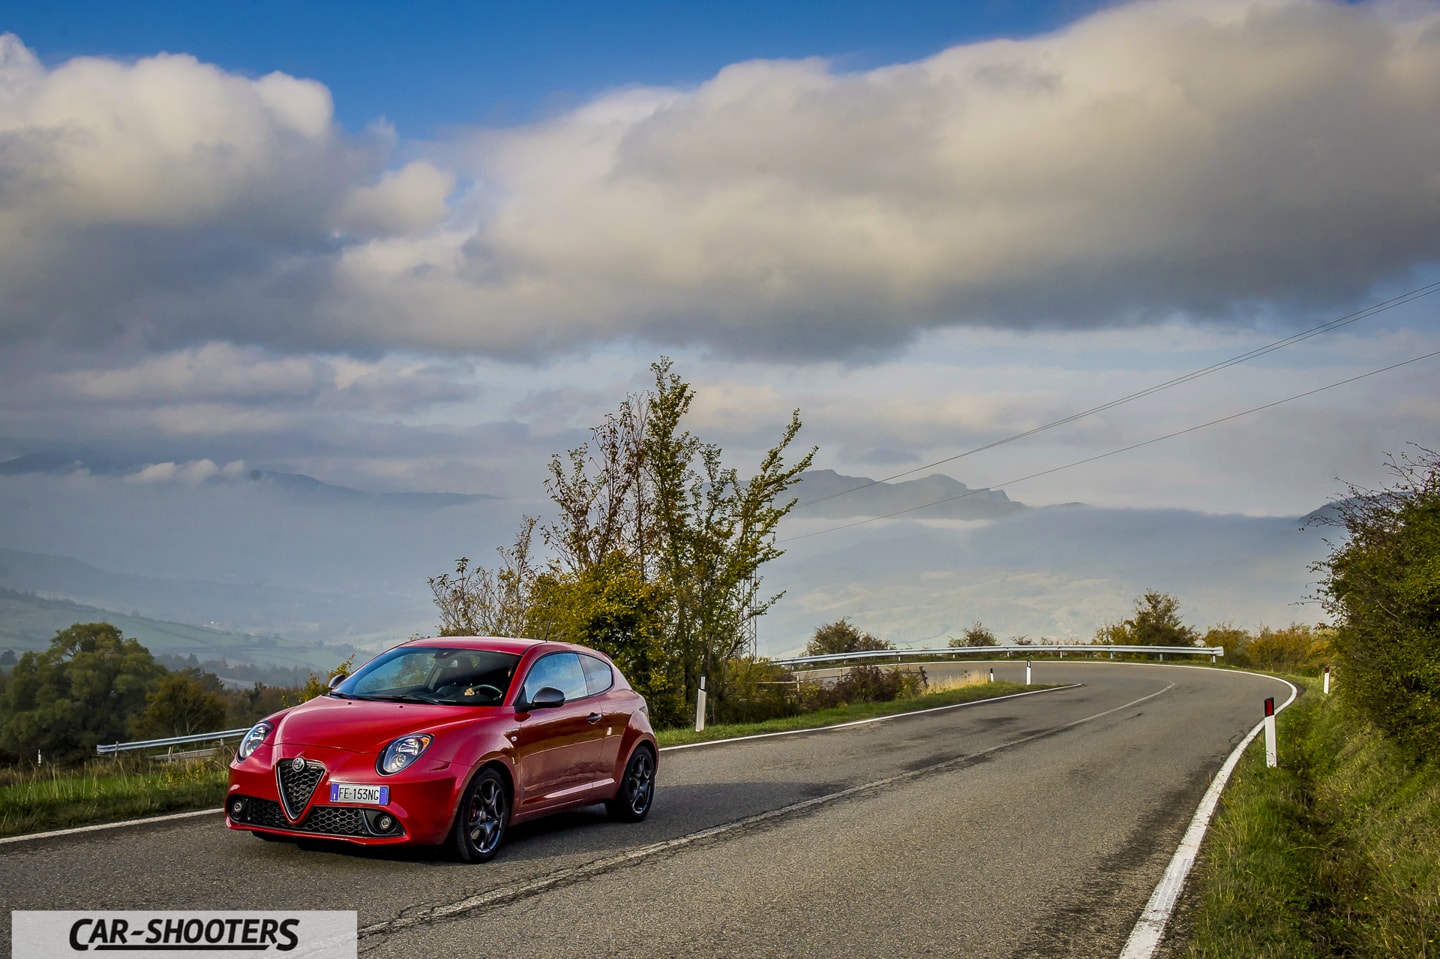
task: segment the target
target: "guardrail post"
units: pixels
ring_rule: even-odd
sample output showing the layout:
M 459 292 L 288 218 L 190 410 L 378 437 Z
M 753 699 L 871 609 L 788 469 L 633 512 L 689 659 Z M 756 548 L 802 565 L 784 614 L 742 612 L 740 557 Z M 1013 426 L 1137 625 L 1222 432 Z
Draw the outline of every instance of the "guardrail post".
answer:
M 706 677 L 701 675 L 699 689 L 697 692 L 697 700 L 695 726 L 695 732 L 702 732 L 705 727 L 705 722 L 706 700 L 707 696 L 705 688 L 706 682 Z
M 1278 765 L 1276 723 L 1274 697 L 1265 699 L 1265 735 L 1266 763 L 1267 767 L 1273 768 Z

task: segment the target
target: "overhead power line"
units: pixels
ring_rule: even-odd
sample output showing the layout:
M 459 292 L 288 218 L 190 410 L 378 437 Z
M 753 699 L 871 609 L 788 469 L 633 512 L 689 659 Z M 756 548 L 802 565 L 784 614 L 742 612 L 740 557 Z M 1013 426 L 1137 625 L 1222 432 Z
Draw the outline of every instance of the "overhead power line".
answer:
M 1440 281 L 1436 281 L 1312 328 L 1203 368 L 1195 370 L 1096 406 L 927 464 L 885 477 L 798 503 L 793 509 L 801 509 L 927 470 L 1035 435 L 1117 407 L 1265 355 L 1352 324 L 1440 291 Z
M 1438 350 L 1304 392 L 1203 423 L 1055 467 L 1022 476 L 990 487 L 971 489 L 961 493 L 893 512 L 786 538 L 778 542 L 786 543 L 860 526 L 886 519 L 890 519 L 982 493 L 994 488 L 1004 488 L 1155 444 L 1270 409 L 1364 379 L 1398 369 L 1440 355 Z

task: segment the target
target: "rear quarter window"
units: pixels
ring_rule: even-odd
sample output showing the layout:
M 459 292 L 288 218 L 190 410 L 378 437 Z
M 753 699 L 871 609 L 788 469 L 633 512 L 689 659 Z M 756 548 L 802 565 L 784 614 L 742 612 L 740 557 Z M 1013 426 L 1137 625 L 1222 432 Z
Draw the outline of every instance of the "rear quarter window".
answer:
M 612 668 L 609 664 L 595 657 L 581 654 L 580 659 L 586 681 L 589 694 L 596 695 L 605 692 L 614 686 L 614 676 Z

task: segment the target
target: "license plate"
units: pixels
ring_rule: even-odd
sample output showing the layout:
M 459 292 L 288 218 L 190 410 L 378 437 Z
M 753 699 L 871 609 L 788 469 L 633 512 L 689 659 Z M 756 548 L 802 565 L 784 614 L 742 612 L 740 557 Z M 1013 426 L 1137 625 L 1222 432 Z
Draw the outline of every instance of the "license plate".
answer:
M 330 788 L 330 801 L 356 804 L 387 805 L 389 800 L 389 786 L 331 783 Z

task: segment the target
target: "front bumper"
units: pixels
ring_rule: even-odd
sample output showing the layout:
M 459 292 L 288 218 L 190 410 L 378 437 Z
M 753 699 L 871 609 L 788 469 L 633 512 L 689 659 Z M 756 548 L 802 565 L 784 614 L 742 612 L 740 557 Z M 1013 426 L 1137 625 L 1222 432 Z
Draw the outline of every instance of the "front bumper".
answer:
M 454 768 L 444 762 L 421 763 L 392 777 L 381 777 L 375 770 L 376 756 L 320 747 L 262 747 L 244 761 L 232 762 L 225 806 L 228 828 L 381 845 L 409 843 L 434 845 L 444 841 L 451 827 L 459 789 Z M 388 801 L 382 805 L 330 802 L 330 783 L 382 785 L 388 787 Z

